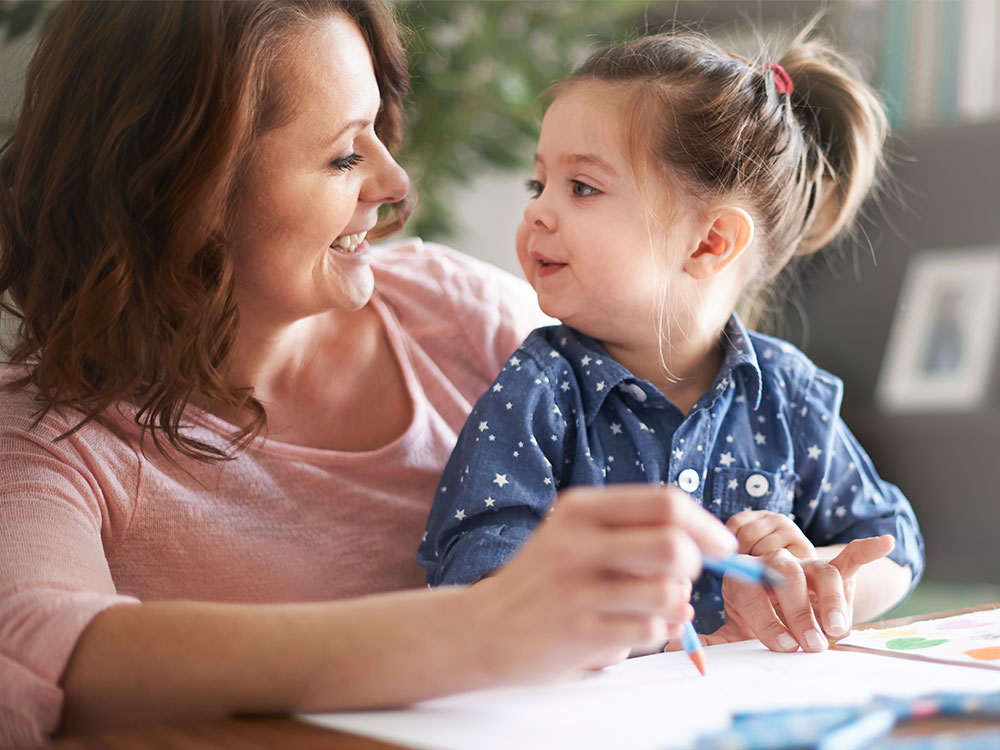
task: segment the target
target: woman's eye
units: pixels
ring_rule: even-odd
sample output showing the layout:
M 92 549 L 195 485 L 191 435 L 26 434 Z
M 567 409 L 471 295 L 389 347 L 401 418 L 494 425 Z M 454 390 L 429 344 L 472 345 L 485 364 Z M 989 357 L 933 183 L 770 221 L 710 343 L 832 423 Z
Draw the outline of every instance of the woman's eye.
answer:
M 363 155 L 357 153 L 353 153 L 332 161 L 330 165 L 333 168 L 343 172 L 349 171 L 352 169 L 364 159 Z
M 541 182 L 536 179 L 530 179 L 526 181 L 525 186 L 532 200 L 537 199 L 541 194 L 544 188 Z
M 572 180 L 572 192 L 575 197 L 587 197 L 598 194 L 601 192 L 593 187 L 585 183 L 578 180 Z

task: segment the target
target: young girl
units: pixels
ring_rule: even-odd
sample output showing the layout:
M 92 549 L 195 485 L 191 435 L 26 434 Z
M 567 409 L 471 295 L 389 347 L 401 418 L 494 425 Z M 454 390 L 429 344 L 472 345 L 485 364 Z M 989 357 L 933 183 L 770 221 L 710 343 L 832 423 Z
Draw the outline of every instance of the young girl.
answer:
M 518 258 L 543 310 L 564 324 L 533 331 L 478 402 L 442 477 L 419 555 L 431 585 L 475 582 L 503 565 L 541 522 L 559 489 L 574 485 L 637 482 L 674 483 L 735 530 L 743 553 L 760 556 L 789 580 L 774 596 L 705 572 L 692 586 L 696 628 L 711 642 L 756 636 L 774 649 L 825 649 L 828 635 L 844 635 L 853 619 L 868 619 L 896 604 L 917 583 L 923 568 L 922 541 L 912 509 L 898 488 L 882 480 L 839 415 L 843 384 L 786 342 L 747 330 L 734 310 L 740 298 L 758 295 L 794 256 L 819 250 L 849 226 L 875 180 L 887 127 L 882 105 L 842 56 L 806 33 L 775 64 L 752 64 L 693 34 L 661 34 L 611 46 L 596 53 L 567 80 L 555 86 L 542 125 L 530 202 L 516 236 Z

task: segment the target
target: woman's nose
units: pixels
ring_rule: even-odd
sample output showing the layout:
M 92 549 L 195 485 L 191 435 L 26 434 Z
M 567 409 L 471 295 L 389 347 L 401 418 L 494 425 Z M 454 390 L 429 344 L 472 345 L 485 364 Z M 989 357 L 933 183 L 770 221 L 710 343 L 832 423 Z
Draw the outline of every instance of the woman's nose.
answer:
M 371 173 L 366 183 L 362 198 L 367 201 L 380 204 L 387 203 L 396 203 L 404 199 L 409 191 L 410 183 L 408 175 L 385 148 L 381 147 L 378 156 L 378 163 Z

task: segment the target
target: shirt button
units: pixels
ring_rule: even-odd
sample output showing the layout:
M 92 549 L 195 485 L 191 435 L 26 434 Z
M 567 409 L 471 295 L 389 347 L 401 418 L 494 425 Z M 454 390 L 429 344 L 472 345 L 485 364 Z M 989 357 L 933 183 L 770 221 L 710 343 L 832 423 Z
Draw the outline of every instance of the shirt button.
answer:
M 698 472 L 690 467 L 680 472 L 677 480 L 678 486 L 686 492 L 691 493 L 698 489 L 700 482 L 700 478 Z
M 640 403 L 646 402 L 647 395 L 641 387 L 633 383 L 625 383 L 620 386 L 622 390 L 629 394 Z
M 769 483 L 766 477 L 760 474 L 753 474 L 747 478 L 745 485 L 745 489 L 748 495 L 755 498 L 761 497 L 768 493 L 769 489 Z

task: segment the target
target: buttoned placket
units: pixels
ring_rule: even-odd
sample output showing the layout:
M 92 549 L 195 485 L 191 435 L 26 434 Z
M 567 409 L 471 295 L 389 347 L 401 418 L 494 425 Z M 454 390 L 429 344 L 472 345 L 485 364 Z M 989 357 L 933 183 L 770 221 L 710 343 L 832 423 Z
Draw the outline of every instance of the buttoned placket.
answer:
M 711 418 L 706 408 L 696 406 L 684 419 L 678 427 L 671 442 L 667 474 L 669 482 L 675 484 L 701 503 L 705 489 L 706 476 L 712 447 L 709 441 L 710 434 Z

